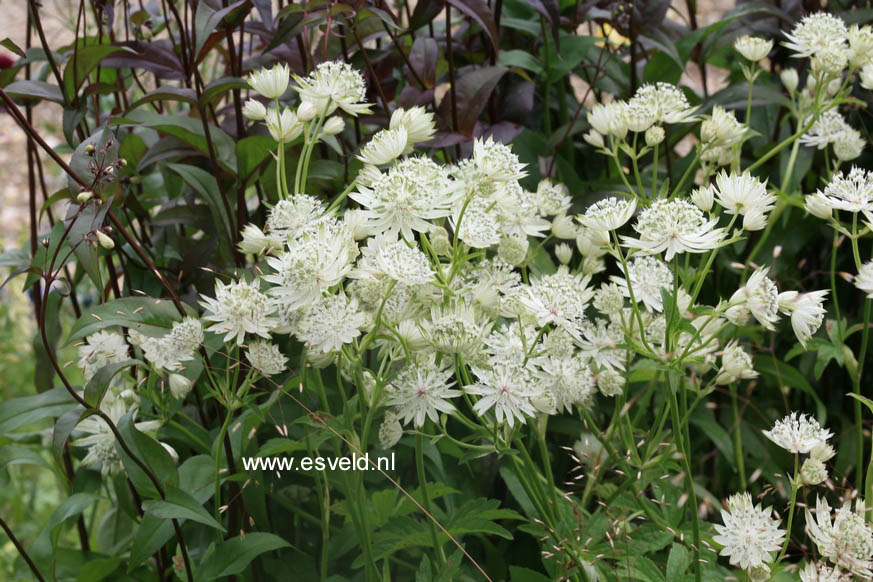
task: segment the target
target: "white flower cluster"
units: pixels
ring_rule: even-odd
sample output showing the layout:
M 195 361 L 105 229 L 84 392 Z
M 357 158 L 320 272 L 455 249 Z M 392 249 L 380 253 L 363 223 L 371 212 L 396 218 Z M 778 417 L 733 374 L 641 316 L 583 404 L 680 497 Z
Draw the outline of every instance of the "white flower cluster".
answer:
M 779 551 L 786 534 L 785 530 L 779 529 L 779 520 L 773 517 L 771 508 L 764 509 L 759 505 L 755 505 L 750 494 L 746 492 L 734 495 L 727 500 L 726 509 L 721 512 L 723 525 L 715 524 L 715 528 L 718 533 L 712 540 L 723 546 L 720 555 L 729 557 L 730 563 L 747 571 L 762 570 L 769 575 L 769 565 L 774 559 L 773 553 Z

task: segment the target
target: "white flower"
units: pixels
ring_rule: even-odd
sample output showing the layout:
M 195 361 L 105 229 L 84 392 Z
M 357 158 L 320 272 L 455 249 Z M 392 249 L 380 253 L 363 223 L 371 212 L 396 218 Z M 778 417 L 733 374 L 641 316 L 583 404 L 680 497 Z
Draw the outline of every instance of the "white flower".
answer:
M 295 75 L 293 76 L 297 86 L 293 88 L 298 91 L 302 100 L 314 103 L 322 115 L 329 115 L 338 107 L 353 116 L 370 112 L 370 104 L 364 103 L 365 95 L 365 85 L 364 80 L 360 73 L 348 64 L 340 61 L 329 61 L 320 63 L 306 78 Z
M 665 260 L 670 261 L 675 254 L 684 252 L 701 253 L 718 247 L 727 234 L 724 229 L 715 228 L 716 219 L 707 220 L 700 209 L 687 201 L 659 199 L 648 208 L 641 212 L 634 227 L 640 238 L 622 237 L 624 245 L 633 248 L 637 248 L 653 254 L 665 252 Z
M 873 298 L 873 261 L 869 261 L 861 265 L 858 275 L 854 279 L 854 286 L 866 293 L 868 298 Z
M 568 193 L 568 189 L 564 184 L 552 181 L 548 179 L 543 179 L 538 184 L 534 198 L 534 202 L 542 215 L 553 216 L 565 214 L 571 205 L 571 199 Z
M 296 335 L 312 352 L 326 354 L 339 350 L 345 344 L 350 343 L 361 334 L 361 328 L 367 324 L 367 317 L 358 310 L 357 301 L 346 297 L 342 292 L 324 298 L 307 308 L 297 325 Z
M 392 114 L 390 121 L 389 128 L 393 130 L 402 127 L 405 129 L 407 137 L 407 145 L 403 152 L 404 154 L 408 154 L 412 151 L 414 146 L 419 143 L 428 141 L 432 139 L 435 133 L 435 123 L 433 113 L 427 112 L 422 106 L 416 106 L 409 109 L 398 108 Z
M 276 272 L 263 276 L 263 280 L 274 284 L 268 293 L 292 309 L 305 307 L 318 300 L 325 291 L 342 281 L 352 268 L 351 261 L 357 253 L 357 248 L 349 232 L 339 227 L 331 227 L 327 223 L 319 225 L 316 230 L 296 240 L 289 241 L 287 251 L 280 255 L 267 257 L 267 264 Z
M 267 115 L 267 110 L 263 103 L 260 102 L 253 99 L 248 99 L 244 105 L 242 112 L 244 117 L 256 121 L 261 121 L 265 119 Z
M 833 144 L 834 155 L 842 162 L 854 160 L 860 156 L 866 144 L 866 139 L 862 137 L 859 131 L 847 126 L 846 130 L 840 135 L 836 139 Z
M 776 196 L 767 191 L 766 184 L 747 172 L 741 175 L 729 174 L 723 170 L 716 177 L 717 190 L 716 195 L 716 200 L 725 210 L 729 214 L 739 214 L 744 217 L 743 226 L 745 230 L 760 230 L 766 226 L 766 216 L 773 208 Z
M 265 122 L 270 134 L 275 140 L 281 144 L 288 143 L 294 140 L 302 133 L 303 125 L 297 118 L 295 113 L 288 108 L 283 108 L 280 114 L 276 108 L 271 108 L 267 113 Z
M 598 367 L 613 370 L 624 370 L 628 357 L 627 351 L 616 346 L 625 342 L 624 333 L 619 325 L 610 323 L 603 319 L 584 322 L 581 327 L 582 337 L 575 340 L 581 351 L 582 356 L 593 361 Z
M 281 200 L 271 209 L 266 225 L 267 232 L 271 237 L 279 237 L 285 239 L 297 239 L 306 232 L 310 232 L 319 224 L 327 220 L 324 206 L 316 197 L 303 194 L 292 194 L 290 198 Z
M 773 553 L 780 549 L 785 536 L 785 531 L 779 528 L 779 520 L 772 518 L 772 508 L 763 509 L 760 505 L 754 505 L 750 493 L 733 494 L 727 501 L 726 509 L 721 512 L 724 525 L 715 524 L 714 527 L 719 534 L 712 539 L 723 546 L 720 555 L 729 557 L 730 564 L 747 570 L 773 562 Z
M 474 140 L 473 155 L 472 159 L 478 169 L 488 179 L 503 182 L 515 181 L 523 179 L 528 174 L 524 170 L 525 164 L 521 163 L 510 147 L 488 137 L 488 140 L 478 139 Z
M 413 240 L 413 231 L 428 232 L 434 226 L 428 221 L 449 216 L 452 211 L 452 205 L 460 194 L 459 185 L 452 180 L 447 169 L 424 157 L 411 157 L 398 162 L 388 172 L 375 177 L 369 186 L 358 185 L 357 191 L 348 195 L 370 211 L 373 228 L 393 234 L 399 231 L 406 240 Z
M 844 46 L 847 40 L 848 30 L 842 19 L 827 13 L 821 12 L 808 15 L 792 30 L 791 34 L 786 34 L 788 41 L 785 46 L 795 52 L 797 57 L 810 57 L 826 47 L 835 45 Z
M 384 449 L 389 449 L 394 447 L 403 435 L 403 429 L 396 415 L 393 411 L 387 411 L 379 428 L 379 440 L 380 446 Z
M 729 111 L 717 104 L 713 109 L 711 116 L 707 117 L 701 124 L 701 139 L 707 145 L 707 149 L 715 147 L 719 147 L 730 148 L 740 143 L 743 139 L 747 130 L 746 126 L 738 121 L 733 111 Z
M 849 53 L 849 61 L 852 67 L 856 69 L 861 69 L 873 63 L 873 29 L 868 25 L 860 26 L 854 23 L 849 29 L 848 33 Z
M 565 409 L 570 412 L 573 406 L 584 407 L 590 405 L 594 394 L 595 384 L 587 359 L 575 356 L 565 357 L 548 356 L 536 359 L 539 370 L 534 372 L 545 388 L 555 396 L 558 411 Z
M 579 215 L 578 220 L 587 227 L 596 231 L 605 232 L 616 230 L 628 222 L 636 210 L 636 199 L 627 200 L 614 197 L 609 197 L 590 205 L 583 215 Z
M 857 167 L 853 167 L 847 176 L 842 173 L 837 174 L 825 188 L 818 199 L 822 203 L 827 205 L 836 210 L 842 210 L 855 213 L 863 211 L 870 221 L 869 215 L 873 212 L 873 174 Z
M 652 123 L 663 124 L 673 124 L 694 121 L 693 111 L 681 89 L 671 83 L 659 82 L 655 84 L 643 84 L 628 103 L 628 110 L 632 109 L 642 112 L 651 117 Z M 647 126 L 637 131 L 644 131 Z
M 525 294 L 520 297 L 521 302 L 531 316 L 536 318 L 540 326 L 552 323 L 574 336 L 578 336 L 579 326 L 585 317 L 584 312 L 594 293 L 588 286 L 591 277 L 580 274 L 571 274 L 565 265 L 561 265 L 554 274 L 546 275 L 532 281 Z
M 672 292 L 674 284 L 674 276 L 665 262 L 654 256 L 641 256 L 633 258 L 627 267 L 630 283 L 622 277 L 612 276 L 612 280 L 621 290 L 625 297 L 631 297 L 631 290 L 633 294 L 633 298 L 638 302 L 642 301 L 648 310 L 659 312 L 663 311 L 663 305 L 661 291 L 665 289 Z
M 662 127 L 658 126 L 652 126 L 645 131 L 645 141 L 647 146 L 653 147 L 663 142 L 666 136 L 666 132 Z
M 706 185 L 694 189 L 690 195 L 691 200 L 697 207 L 706 212 L 710 212 L 712 209 L 714 201 L 714 187 L 711 185 Z
M 792 453 L 808 453 L 817 446 L 823 444 L 833 436 L 831 432 L 821 427 L 816 420 L 804 414 L 795 412 L 774 423 L 773 429 L 763 432 L 766 437 L 782 448 Z
M 366 274 L 381 276 L 383 275 L 406 285 L 420 285 L 433 281 L 434 273 L 427 258 L 419 248 L 409 246 L 403 239 L 398 240 L 396 235 L 381 234 L 368 240 L 367 246 L 362 249 L 362 257 L 355 276 Z
M 751 379 L 760 375 L 753 368 L 751 357 L 739 346 L 737 340 L 733 340 L 725 348 L 722 355 L 722 366 L 718 374 L 715 379 L 716 384 L 722 385 L 734 383 L 741 379 Z
M 322 127 L 321 136 L 330 136 L 339 134 L 345 129 L 345 122 L 340 116 L 329 117 Z
M 496 365 L 487 369 L 473 367 L 473 371 L 479 382 L 463 387 L 466 393 L 481 396 L 474 405 L 474 411 L 481 416 L 493 408 L 497 422 L 501 423 L 505 420 L 509 426 L 513 427 L 516 419 L 521 422 L 525 421 L 526 417 L 532 416 L 537 412 L 531 402 L 531 398 L 536 397 L 542 390 L 537 388 L 535 379 L 528 368 L 509 365 Z
M 462 395 L 462 391 L 451 389 L 454 381 L 448 382 L 455 372 L 453 360 L 444 358 L 441 364 L 436 363 L 435 355 L 431 355 L 408 364 L 387 387 L 389 398 L 387 404 L 396 407 L 395 412 L 404 425 L 413 419 L 415 428 L 421 428 L 427 417 L 436 424 L 439 420 L 439 412 L 451 413 L 455 407 L 447 401 Z
M 248 282 L 242 281 L 226 284 L 216 280 L 215 297 L 203 297 L 200 303 L 206 310 L 203 319 L 214 323 L 206 330 L 218 334 L 225 334 L 224 341 L 229 342 L 236 340 L 237 345 L 242 345 L 246 333 L 268 338 L 270 329 L 280 322 L 275 315 L 275 306 L 268 296 L 261 292 L 257 281 Z
M 115 436 L 104 419 L 96 415 L 92 415 L 80 422 L 76 427 L 76 431 L 87 433 L 89 435 L 72 441 L 73 446 L 89 447 L 89 449 L 82 462 L 87 465 L 101 465 L 101 472 L 103 476 L 115 474 L 122 470 L 123 466 L 121 458 L 115 447 L 116 440 Z M 129 408 L 120 398 L 102 405 L 102 409 L 116 427 L 124 415 L 130 411 L 132 419 L 136 416 L 137 408 Z M 162 424 L 158 421 L 135 422 L 135 428 L 142 432 L 154 431 Z M 161 443 L 172 456 L 176 454 L 169 445 Z
M 617 370 L 607 369 L 598 373 L 597 378 L 597 386 L 602 395 L 608 397 L 614 397 L 619 395 L 623 392 L 626 381 L 624 377 Z
M 867 64 L 860 72 L 860 82 L 862 87 L 868 90 L 873 90 L 873 64 Z
M 757 62 L 766 58 L 773 47 L 773 40 L 745 35 L 734 40 L 734 49 L 738 51 L 741 55 L 750 61 Z
M 769 271 L 769 267 L 763 267 L 755 271 L 744 286 L 737 290 L 731 297 L 729 302 L 731 305 L 725 313 L 726 318 L 736 325 L 744 325 L 750 312 L 757 321 L 768 330 L 775 330 L 775 324 L 778 320 L 778 290 L 774 282 L 766 276 Z
M 780 73 L 780 79 L 788 91 L 793 94 L 796 90 L 799 84 L 799 75 L 796 68 L 785 68 Z
M 848 132 L 855 130 L 848 124 L 840 113 L 834 108 L 823 113 L 815 120 L 810 128 L 800 139 L 800 143 L 809 147 L 815 147 L 818 149 L 823 149 L 829 145 L 834 144 Z M 808 123 L 810 119 L 805 119 L 804 124 Z
M 78 347 L 79 360 L 78 365 L 82 370 L 86 381 L 90 380 L 100 369 L 109 364 L 118 363 L 130 359 L 129 348 L 120 332 L 101 330 L 85 338 L 85 342 Z
M 842 573 L 838 567 L 832 567 L 822 563 L 810 562 L 799 573 L 801 582 L 852 582 L 851 575 Z
M 271 342 L 261 341 L 250 342 L 246 351 L 246 358 L 254 369 L 264 376 L 267 377 L 278 374 L 286 369 L 287 357 L 283 355 L 277 346 Z
M 177 399 L 182 400 L 189 394 L 193 386 L 193 382 L 181 374 L 175 373 L 171 373 L 168 380 L 170 391 L 173 397 Z
M 561 264 L 565 265 L 569 264 L 570 260 L 572 259 L 573 251 L 571 247 L 566 243 L 560 243 L 555 246 L 554 251 L 555 256 Z
M 283 242 L 280 237 L 265 234 L 260 228 L 253 224 L 247 224 L 242 231 L 242 239 L 238 246 L 243 253 L 257 255 L 263 252 L 274 251 L 282 248 Z
M 278 64 L 269 69 L 264 69 L 251 73 L 247 79 L 250 86 L 261 95 L 269 99 L 277 99 L 283 95 L 288 88 L 290 77 L 290 68 L 285 64 Z
M 806 512 L 806 524 L 809 537 L 816 545 L 820 553 L 838 566 L 860 577 L 867 579 L 873 577 L 871 556 L 873 552 L 873 531 L 866 522 L 862 511 L 853 511 L 848 502 L 838 509 L 832 519 L 830 507 L 826 500 L 818 496 L 814 517 L 808 508 Z M 863 502 L 856 501 L 856 510 L 863 509 Z
M 407 144 L 407 130 L 403 125 L 392 129 L 381 130 L 373 136 L 369 142 L 363 147 L 357 158 L 366 164 L 370 164 L 378 166 L 391 162 L 399 157 L 406 150 Z
M 515 266 L 520 266 L 525 262 L 529 248 L 529 242 L 526 236 L 502 236 L 498 244 L 498 256 L 509 264 Z
M 486 318 L 482 312 L 466 302 L 454 302 L 445 307 L 436 307 L 432 308 L 429 319 L 424 321 L 422 325 L 424 335 L 437 350 L 451 354 L 460 354 L 469 359 L 474 358 L 481 352 L 483 339 L 489 333 L 492 323 Z
M 604 104 L 595 104 L 592 109 L 588 112 L 587 117 L 588 122 L 599 134 L 606 135 L 612 135 L 620 139 L 624 138 L 628 130 L 626 115 L 627 104 L 619 101 L 614 101 Z
M 790 315 L 793 329 L 800 343 L 805 347 L 812 336 L 818 329 L 823 321 L 826 311 L 822 304 L 829 290 L 821 290 L 808 293 L 799 294 L 795 291 L 789 291 L 779 294 L 778 299 L 779 309 L 784 313 Z

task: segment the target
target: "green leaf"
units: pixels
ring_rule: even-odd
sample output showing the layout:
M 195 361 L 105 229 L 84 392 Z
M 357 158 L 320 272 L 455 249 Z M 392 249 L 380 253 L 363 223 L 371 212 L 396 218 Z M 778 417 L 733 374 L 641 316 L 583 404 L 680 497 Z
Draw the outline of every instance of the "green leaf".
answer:
M 146 335 L 158 336 L 167 333 L 174 323 L 182 319 L 172 301 L 156 299 L 149 297 L 123 297 L 94 307 L 75 322 L 70 332 L 69 343 L 103 329 L 119 326 L 135 329 Z M 196 310 L 185 304 L 189 316 L 196 317 Z
M 791 365 L 772 356 L 762 355 L 753 356 L 753 368 L 761 374 L 771 377 L 781 389 L 794 388 L 802 390 L 815 402 L 817 419 L 824 425 L 827 418 L 827 409 L 823 402 L 804 375 Z
M 498 62 L 502 65 L 509 67 L 519 67 L 527 70 L 539 76 L 544 74 L 544 70 L 542 62 L 537 59 L 534 55 L 526 51 L 518 49 L 501 51 Z
M 691 552 L 684 546 L 674 542 L 668 557 L 666 571 L 666 580 L 682 580 L 685 572 L 692 562 L 693 556 Z
M 70 102 L 75 101 L 77 92 L 87 77 L 99 64 L 104 58 L 121 51 L 134 52 L 125 47 L 110 45 L 91 45 L 84 47 L 79 47 L 73 53 L 63 72 L 64 92 Z
M 0 41 L 0 46 L 4 47 L 20 57 L 25 57 L 26 55 L 24 51 L 13 41 L 8 37 Z
M 550 582 L 551 579 L 544 575 L 527 568 L 514 566 L 509 567 L 510 582 Z
M 91 408 L 87 410 L 78 405 L 60 416 L 56 422 L 54 428 L 52 435 L 52 451 L 56 461 L 60 466 L 63 463 L 62 458 L 63 453 L 68 438 L 77 425 L 85 418 L 97 412 Z
M 224 227 L 219 230 L 225 237 L 227 248 L 233 248 L 233 238 L 231 224 L 222 200 L 222 195 L 215 177 L 209 173 L 197 167 L 183 164 L 168 164 L 168 168 L 182 177 L 185 182 L 192 186 L 207 204 L 215 224 Z
M 131 552 L 128 561 L 128 572 L 132 571 L 167 543 L 174 534 L 174 529 L 171 521 L 159 518 L 150 514 L 145 514 L 138 528 L 131 547 Z
M 239 573 L 254 559 L 261 554 L 290 546 L 290 544 L 278 536 L 270 533 L 260 532 L 246 533 L 243 537 L 229 539 L 220 544 L 211 555 L 208 551 L 196 572 L 196 580 L 209 581 Z
M 262 163 L 270 157 L 270 154 L 277 150 L 277 142 L 271 136 L 249 136 L 240 140 L 236 146 L 236 151 L 238 171 L 241 180 L 247 181 Z
M 221 98 L 226 92 L 236 89 L 246 89 L 250 87 L 245 79 L 236 77 L 223 77 L 209 83 L 203 90 L 200 100 L 200 105 L 205 107 L 210 105 Z
M 730 436 L 712 416 L 711 411 L 705 411 L 701 409 L 697 409 L 691 417 L 690 422 L 702 430 L 716 446 L 731 466 L 735 467 L 736 460 L 734 452 L 733 443 Z
M 85 401 L 93 407 L 98 408 L 115 375 L 126 367 L 137 365 L 146 365 L 139 360 L 129 359 L 121 362 L 109 364 L 99 369 L 89 381 L 85 388 L 84 397 Z
M 16 398 L 5 401 L 0 409 L 0 434 L 7 434 L 18 428 L 29 425 L 49 417 L 59 417 L 72 408 L 77 404 L 65 387 L 58 387 L 36 395 Z
M 196 92 L 193 89 L 176 87 L 164 85 L 151 91 L 130 105 L 126 112 L 128 113 L 140 106 L 151 102 L 160 101 L 173 101 L 184 102 L 193 105 L 197 104 Z
M 94 559 L 85 564 L 79 572 L 75 582 L 97 582 L 103 580 L 116 571 L 123 561 L 123 558 L 112 558 Z
M 560 38 L 560 48 L 559 61 L 550 68 L 547 72 L 549 82 L 553 83 L 560 80 L 579 66 L 586 58 L 591 50 L 601 39 L 597 37 L 585 36 L 565 35 Z M 550 50 L 554 48 L 553 45 Z
M 35 80 L 20 80 L 10 84 L 4 89 L 6 93 L 13 97 L 29 97 L 48 100 L 60 104 L 64 104 L 64 97 L 59 88 L 55 85 L 43 81 Z
M 174 461 L 165 448 L 156 440 L 137 429 L 128 412 L 119 420 L 117 426 L 119 432 L 131 453 L 147 466 L 164 488 L 176 487 L 179 482 L 178 470 Z M 160 496 L 152 481 L 139 465 L 124 451 L 120 444 L 116 441 L 116 449 L 121 457 L 122 462 L 131 480 L 142 497 L 156 498 Z
M 10 445 L 5 445 L 0 448 L 0 471 L 4 471 L 6 467 L 14 465 L 31 465 L 49 468 L 51 467 L 40 454 L 33 449 L 24 446 Z
M 123 126 L 138 125 L 156 130 L 178 138 L 192 146 L 205 155 L 209 155 L 210 148 L 205 134 L 203 122 L 199 119 L 183 115 L 175 115 L 161 114 L 145 109 L 138 109 L 128 113 L 123 117 L 114 118 L 108 123 Z M 236 173 L 235 147 L 234 140 L 225 132 L 213 124 L 208 123 L 210 137 L 215 149 L 217 161 L 225 170 Z
M 147 514 L 163 519 L 191 520 L 225 532 L 222 525 L 193 497 L 189 494 L 176 487 L 172 487 L 165 490 L 165 499 L 151 500 L 143 503 L 143 508 Z

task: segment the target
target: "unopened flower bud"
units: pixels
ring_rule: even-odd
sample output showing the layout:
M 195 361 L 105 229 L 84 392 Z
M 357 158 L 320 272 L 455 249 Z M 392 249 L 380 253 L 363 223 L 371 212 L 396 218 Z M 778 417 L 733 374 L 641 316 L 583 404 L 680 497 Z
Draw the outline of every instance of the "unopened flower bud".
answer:
M 561 243 L 556 246 L 554 251 L 556 257 L 561 263 L 565 265 L 569 263 L 572 257 L 573 252 L 571 247 L 565 243 Z
M 185 398 L 191 390 L 192 386 L 192 382 L 187 378 L 180 374 L 174 373 L 169 375 L 169 384 L 171 393 L 173 397 L 181 400 Z
M 572 217 L 565 215 L 559 215 L 554 218 L 552 225 L 552 232 L 557 238 L 569 240 L 575 239 L 578 233 Z
M 645 135 L 646 144 L 650 147 L 660 144 L 664 140 L 665 136 L 665 131 L 662 127 L 658 126 L 653 126 L 646 130 Z
M 84 204 L 85 203 L 93 197 L 93 192 L 89 191 L 84 191 L 80 193 L 79 193 L 77 197 L 77 201 L 80 203 Z
M 243 116 L 254 121 L 261 121 L 265 119 L 267 114 L 267 110 L 263 103 L 260 102 L 253 99 L 248 99 L 244 105 L 242 111 Z
M 99 243 L 103 248 L 107 249 L 111 249 L 115 247 L 115 244 L 112 238 L 108 236 L 103 232 L 98 230 L 99 231 L 95 231 L 96 237 Z
M 337 116 L 333 116 L 326 121 L 321 132 L 325 135 L 334 135 L 338 134 L 343 131 L 345 126 L 345 122 L 342 118 Z
M 789 92 L 793 94 L 796 90 L 799 84 L 799 76 L 797 70 L 793 68 L 786 68 L 780 74 L 780 78 L 783 84 Z
M 297 115 L 298 119 L 302 122 L 307 122 L 314 118 L 318 113 L 318 109 L 316 105 L 310 101 L 303 101 L 298 107 L 297 111 Z

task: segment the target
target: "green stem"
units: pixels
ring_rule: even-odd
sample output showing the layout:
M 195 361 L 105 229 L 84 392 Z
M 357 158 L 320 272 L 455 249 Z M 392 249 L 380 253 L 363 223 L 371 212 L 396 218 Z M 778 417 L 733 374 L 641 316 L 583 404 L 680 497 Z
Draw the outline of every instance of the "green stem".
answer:
M 432 518 L 427 519 L 431 539 L 437 559 L 441 567 L 445 565 L 446 561 L 442 546 L 439 541 L 436 525 L 433 520 L 437 517 L 433 513 L 426 477 L 423 455 L 423 437 L 420 433 L 415 436 L 415 453 L 417 474 L 422 494 L 422 505 Z
M 738 408 L 737 387 L 734 381 L 730 385 L 731 400 L 734 426 L 733 427 L 735 457 L 740 480 L 740 490 L 746 490 L 746 477 L 744 464 L 743 445 L 741 430 L 741 422 Z
M 797 492 L 799 489 L 799 454 L 795 452 L 794 459 L 794 476 L 791 483 L 792 493 L 789 509 L 789 513 L 787 525 L 786 536 L 781 550 L 776 561 L 777 566 L 783 558 L 787 550 L 790 541 L 793 521 L 797 497 Z

